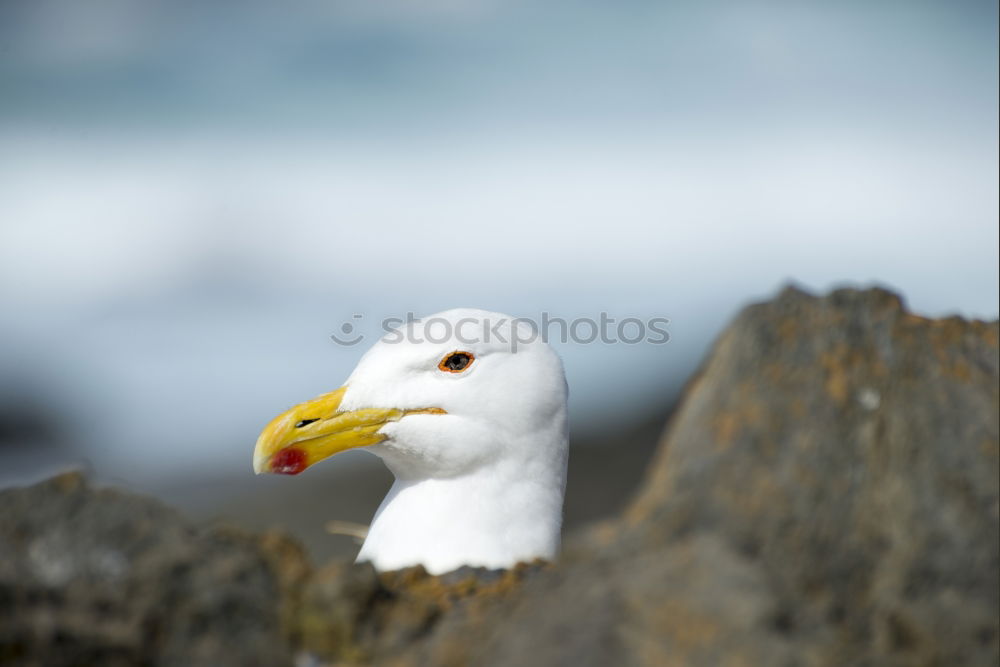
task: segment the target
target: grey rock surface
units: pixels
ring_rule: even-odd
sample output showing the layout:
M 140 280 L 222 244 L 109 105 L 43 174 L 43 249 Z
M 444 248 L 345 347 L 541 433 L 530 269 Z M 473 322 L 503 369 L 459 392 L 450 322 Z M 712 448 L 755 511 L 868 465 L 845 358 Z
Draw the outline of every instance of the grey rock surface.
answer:
M 24 665 L 290 665 L 291 638 L 284 599 L 297 571 L 297 549 L 272 538 L 256 538 L 221 529 L 196 527 L 157 501 L 117 491 L 91 488 L 80 474 L 70 473 L 29 488 L 0 491 L 0 663 Z

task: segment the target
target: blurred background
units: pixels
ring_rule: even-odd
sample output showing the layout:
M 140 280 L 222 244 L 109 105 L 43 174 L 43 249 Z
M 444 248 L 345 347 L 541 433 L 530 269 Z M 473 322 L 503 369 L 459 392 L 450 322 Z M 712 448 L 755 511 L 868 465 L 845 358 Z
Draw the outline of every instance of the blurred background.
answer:
M 997 6 L 995 2 L 719 2 L 452 0 L 349 2 L 341 0 L 3 0 L 0 4 L 0 486 L 26 484 L 69 466 L 84 467 L 96 480 L 156 495 L 196 517 L 225 519 L 253 528 L 282 525 L 299 534 L 318 558 L 352 551 L 350 541 L 322 532 L 328 518 L 367 522 L 391 480 L 374 457 L 351 451 L 296 478 L 253 477 L 249 458 L 260 427 L 290 405 L 339 386 L 388 318 L 471 305 L 527 317 L 669 317 L 671 341 L 664 345 L 561 344 L 572 393 L 573 449 L 567 505 L 568 526 L 614 513 L 633 488 L 683 384 L 723 325 L 746 303 L 769 296 L 790 280 L 812 290 L 872 282 L 898 290 L 920 314 L 995 318 L 998 310 Z M 337 346 L 330 338 L 347 321 L 368 339 L 355 347 Z

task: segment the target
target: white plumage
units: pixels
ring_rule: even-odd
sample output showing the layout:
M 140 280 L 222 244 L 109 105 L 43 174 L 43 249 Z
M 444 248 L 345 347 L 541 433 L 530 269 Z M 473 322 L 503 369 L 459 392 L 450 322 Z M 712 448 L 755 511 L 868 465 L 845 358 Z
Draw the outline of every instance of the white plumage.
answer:
M 342 449 L 363 446 L 382 459 L 396 478 L 377 512 L 358 557 L 383 571 L 421 564 L 431 573 L 441 573 L 466 565 L 500 568 L 536 558 L 553 559 L 558 551 L 567 456 L 567 390 L 562 365 L 556 353 L 533 333 L 531 326 L 503 314 L 458 308 L 412 322 L 385 336 L 365 354 L 341 390 L 294 408 L 270 423 L 258 442 L 255 458 L 256 471 L 295 472 Z M 303 465 L 284 470 L 282 462 L 302 459 Z

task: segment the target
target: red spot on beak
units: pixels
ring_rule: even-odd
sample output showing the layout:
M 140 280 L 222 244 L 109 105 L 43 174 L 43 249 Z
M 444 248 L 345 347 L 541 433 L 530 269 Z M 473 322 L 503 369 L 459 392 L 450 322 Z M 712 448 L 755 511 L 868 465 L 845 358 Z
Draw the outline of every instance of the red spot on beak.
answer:
M 270 463 L 271 470 L 273 473 L 295 475 L 300 473 L 307 467 L 306 454 L 301 448 L 290 447 L 281 450 L 273 457 Z

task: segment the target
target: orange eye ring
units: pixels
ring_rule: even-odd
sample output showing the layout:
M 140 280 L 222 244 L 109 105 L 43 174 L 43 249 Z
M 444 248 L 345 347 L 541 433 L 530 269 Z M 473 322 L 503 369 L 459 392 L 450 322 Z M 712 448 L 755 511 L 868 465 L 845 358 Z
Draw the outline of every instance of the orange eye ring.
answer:
M 472 364 L 476 357 L 470 352 L 464 351 L 453 351 L 444 356 L 438 365 L 439 370 L 450 373 L 461 373 L 468 369 Z

